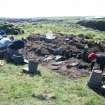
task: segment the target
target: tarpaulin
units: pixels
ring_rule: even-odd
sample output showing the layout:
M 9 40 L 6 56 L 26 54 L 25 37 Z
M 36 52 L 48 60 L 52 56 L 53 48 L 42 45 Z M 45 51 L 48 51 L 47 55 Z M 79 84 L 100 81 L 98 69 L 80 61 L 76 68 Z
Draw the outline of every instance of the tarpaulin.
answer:
M 9 47 L 7 46 L 13 42 L 9 39 L 7 38 L 6 38 L 2 38 L 0 41 L 0 48 Z

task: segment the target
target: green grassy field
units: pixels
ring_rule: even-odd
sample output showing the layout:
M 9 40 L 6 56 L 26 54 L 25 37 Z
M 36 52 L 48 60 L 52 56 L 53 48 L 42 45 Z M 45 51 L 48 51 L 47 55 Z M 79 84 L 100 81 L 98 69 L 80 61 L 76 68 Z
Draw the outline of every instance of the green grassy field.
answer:
M 90 38 L 90 40 L 98 40 L 96 39 L 101 40 L 105 40 L 105 31 L 93 30 L 95 29 L 88 28 L 78 25 L 74 23 L 65 24 L 67 23 L 59 24 L 48 24 L 43 23 L 35 25 L 29 24 L 25 24 L 20 26 L 24 31 L 25 29 L 25 33 L 21 35 L 17 36 L 17 38 L 26 37 L 29 35 L 37 33 L 44 34 L 47 32 L 51 31 L 54 32 L 58 32 L 62 33 L 66 35 L 75 34 L 73 35 L 78 35 L 83 34 L 85 36 L 89 36 Z
M 5 63 L 5 65 L 1 66 L 0 67 L 0 105 L 105 105 L 105 98 L 99 95 L 90 89 L 89 89 L 87 85 L 86 85 L 89 78 L 89 77 L 82 78 L 75 80 L 69 78 L 58 74 L 40 65 L 39 64 L 39 68 L 38 68 L 41 73 L 41 76 L 38 75 L 32 76 L 24 74 L 21 73 L 24 66 L 16 66 L 12 64 L 9 64 Z M 36 33 L 44 34 L 49 31 L 55 32 L 59 32 L 63 33 L 67 35 L 72 34 L 78 35 L 81 34 L 91 37 L 91 40 L 101 39 L 104 40 L 105 38 L 105 31 L 102 32 L 102 31 L 95 30 L 81 26 L 71 22 L 68 24 L 68 20 L 66 20 L 67 23 L 59 24 L 51 24 L 43 23 L 35 25 L 29 24 L 25 24 L 19 25 L 25 32 L 24 34 L 15 36 L 17 38 L 27 37 L 29 35 Z M 39 96 L 44 94 L 44 91 L 48 91 L 52 93 L 56 96 L 56 99 L 46 100 L 40 98 Z M 32 97 L 32 96 L 34 93 L 36 97 Z
M 87 87 L 89 86 L 85 85 L 87 84 L 88 78 L 81 78 L 77 80 L 73 80 L 67 77 L 62 76 L 52 71 L 45 68 L 40 65 L 37 69 L 41 72 L 41 76 L 37 75 L 33 76 L 35 77 L 25 74 L 21 74 L 23 66 L 16 66 L 12 64 L 5 64 L 4 66 L 0 66 L 0 105 L 105 105 L 105 98 L 104 98 L 96 93 Z M 56 96 L 56 99 L 46 100 L 39 98 L 39 96 L 43 94 L 46 90 L 52 93 Z M 32 97 L 32 94 L 35 94 L 36 97 Z

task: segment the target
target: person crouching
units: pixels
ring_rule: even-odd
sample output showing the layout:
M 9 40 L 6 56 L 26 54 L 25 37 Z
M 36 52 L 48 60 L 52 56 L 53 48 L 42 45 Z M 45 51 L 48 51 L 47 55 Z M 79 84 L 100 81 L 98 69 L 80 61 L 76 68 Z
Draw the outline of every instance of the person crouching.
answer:
M 95 64 L 96 62 L 100 67 L 100 71 L 101 69 L 103 73 L 104 70 L 105 64 L 105 53 L 101 52 L 102 53 L 97 53 L 97 54 L 93 52 L 91 52 L 88 56 L 88 58 L 91 63 L 91 69 L 90 70 L 92 71 Z

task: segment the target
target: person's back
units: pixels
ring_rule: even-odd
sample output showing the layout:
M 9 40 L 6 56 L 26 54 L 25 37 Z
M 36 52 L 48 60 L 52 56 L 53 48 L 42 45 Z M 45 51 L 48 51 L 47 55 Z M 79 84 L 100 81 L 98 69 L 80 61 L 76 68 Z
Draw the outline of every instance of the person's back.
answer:
M 105 53 L 101 52 L 103 53 L 97 53 L 96 56 L 96 62 L 101 65 L 105 65 Z

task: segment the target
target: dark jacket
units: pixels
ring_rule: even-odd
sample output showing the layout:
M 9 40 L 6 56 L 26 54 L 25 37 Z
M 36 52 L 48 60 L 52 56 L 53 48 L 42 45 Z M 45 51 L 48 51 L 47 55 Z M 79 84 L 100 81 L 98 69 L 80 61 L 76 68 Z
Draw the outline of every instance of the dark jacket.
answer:
M 20 40 L 15 40 L 7 47 L 15 50 L 17 50 L 23 48 L 24 48 L 24 41 Z
M 97 53 L 96 56 L 96 61 L 92 61 L 91 66 L 91 71 L 92 71 L 95 64 L 96 63 L 100 66 L 100 70 L 102 70 L 103 72 L 105 65 L 105 53 L 101 52 L 103 53 Z
M 105 53 L 97 53 L 96 56 L 96 63 L 98 63 L 100 65 L 105 66 Z

